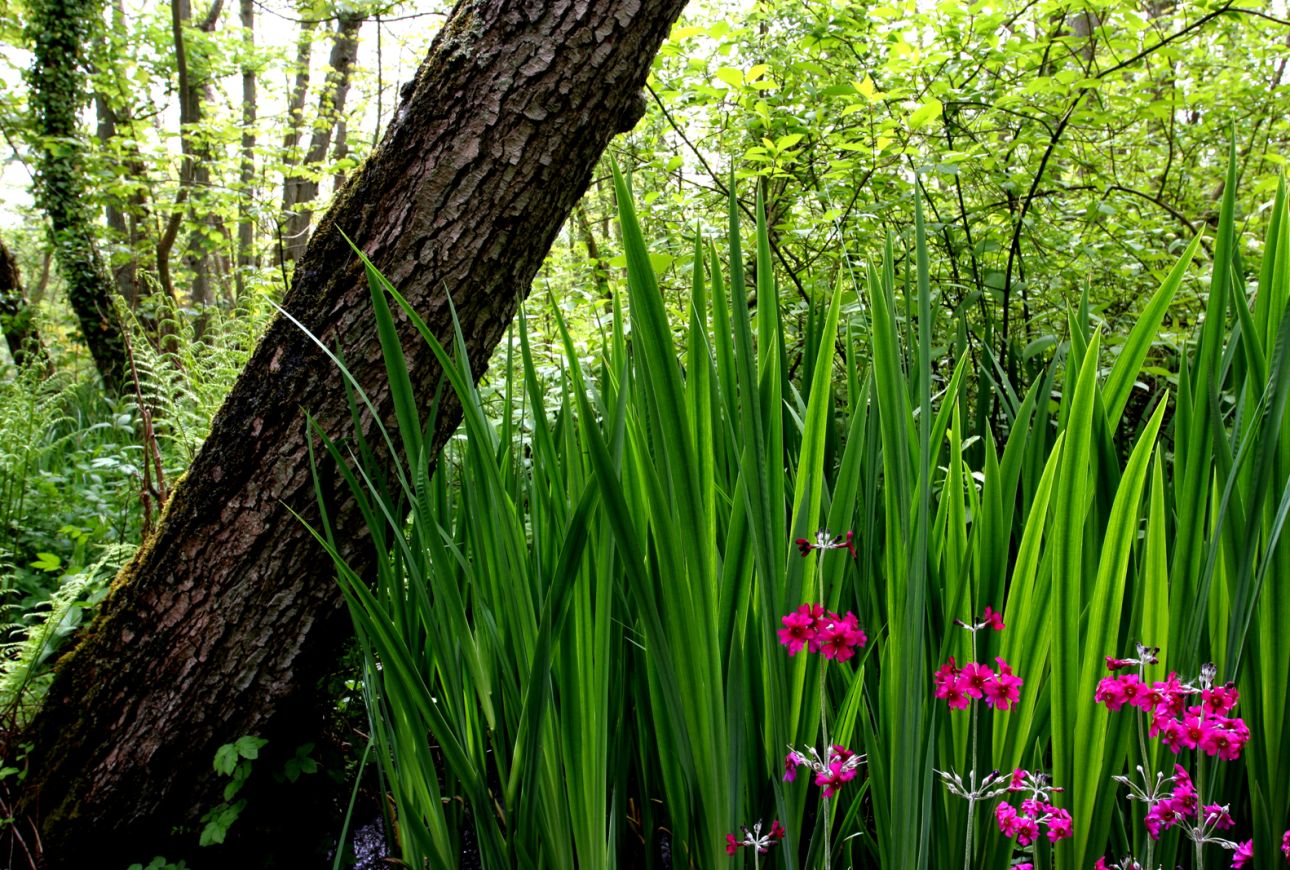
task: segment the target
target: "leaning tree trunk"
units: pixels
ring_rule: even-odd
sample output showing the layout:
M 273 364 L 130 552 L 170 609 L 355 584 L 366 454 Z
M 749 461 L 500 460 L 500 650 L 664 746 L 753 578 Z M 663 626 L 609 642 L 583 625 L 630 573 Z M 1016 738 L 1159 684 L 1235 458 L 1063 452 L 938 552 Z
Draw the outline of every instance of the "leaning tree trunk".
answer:
M 330 662 L 348 629 L 330 561 L 290 511 L 315 516 L 304 421 L 308 409 L 335 435 L 344 437 L 350 417 L 341 379 L 311 339 L 281 316 L 269 328 L 214 422 L 211 434 L 167 506 L 158 530 L 123 571 L 77 648 L 61 664 L 43 710 L 29 730 L 32 790 L 24 807 L 40 814 L 45 846 L 55 866 L 115 866 L 152 856 L 151 845 L 214 804 L 211 761 L 217 747 L 251 733 L 296 746 L 313 727 L 288 715 Z M 335 200 L 297 267 L 284 308 L 329 347 L 339 348 L 385 418 L 393 417 L 361 265 L 340 234 L 351 237 L 444 338 L 449 334 L 451 293 L 475 372 L 481 372 L 613 134 L 631 128 L 645 109 L 640 94 L 653 57 L 685 2 L 677 0 L 461 0 L 451 13 L 382 142 Z M 356 566 L 371 565 L 370 545 L 341 485 L 331 491 L 343 554 Z M 408 361 L 415 385 L 428 399 L 439 376 L 422 342 L 408 341 Z M 459 408 L 444 408 L 435 437 L 442 445 L 459 417 Z

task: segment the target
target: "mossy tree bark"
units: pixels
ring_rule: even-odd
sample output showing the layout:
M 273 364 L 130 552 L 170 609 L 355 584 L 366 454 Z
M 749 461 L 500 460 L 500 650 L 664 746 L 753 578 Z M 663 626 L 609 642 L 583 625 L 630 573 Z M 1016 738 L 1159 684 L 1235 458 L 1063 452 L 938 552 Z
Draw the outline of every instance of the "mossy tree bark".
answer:
M 126 357 L 121 327 L 112 303 L 113 285 L 95 243 L 92 207 L 84 184 L 82 134 L 78 115 L 86 99 L 85 47 L 93 41 L 85 38 L 100 26 L 100 3 L 95 0 L 30 0 L 27 34 L 33 53 L 33 66 L 29 72 L 30 98 L 40 142 L 37 155 L 36 201 L 49 217 L 58 264 L 66 282 L 69 303 L 77 316 L 85 342 L 109 393 L 119 393 L 125 381 Z
M 169 501 L 158 529 L 123 572 L 75 650 L 61 664 L 44 708 L 29 730 L 32 790 L 24 806 L 39 816 L 53 866 L 115 866 L 152 856 L 172 825 L 187 825 L 218 801 L 210 764 L 217 747 L 251 733 L 290 751 L 317 727 L 295 715 L 349 632 L 330 562 L 289 510 L 315 516 L 304 421 L 306 408 L 337 438 L 351 430 L 349 410 L 337 371 L 298 327 L 280 317 L 270 327 L 217 417 L 205 445 Z M 652 59 L 685 0 L 459 0 L 378 148 L 337 197 L 297 265 L 284 308 L 329 347 L 338 347 L 387 420 L 393 417 L 361 267 L 340 233 L 352 237 L 445 339 L 450 331 L 449 292 L 456 305 L 474 372 L 482 372 L 563 222 L 569 216 L 611 136 L 633 126 L 645 109 L 640 94 Z M 340 484 L 329 492 L 344 554 L 355 566 L 370 565 L 369 544 Z M 414 384 L 429 398 L 438 377 L 431 355 L 409 336 L 407 351 Z M 443 444 L 460 415 L 450 406 L 441 411 L 435 442 Z
M 2 240 L 0 240 L 0 326 L 15 364 L 21 368 L 33 363 L 48 371 L 49 361 L 34 319 L 34 313 L 23 290 L 17 261 Z

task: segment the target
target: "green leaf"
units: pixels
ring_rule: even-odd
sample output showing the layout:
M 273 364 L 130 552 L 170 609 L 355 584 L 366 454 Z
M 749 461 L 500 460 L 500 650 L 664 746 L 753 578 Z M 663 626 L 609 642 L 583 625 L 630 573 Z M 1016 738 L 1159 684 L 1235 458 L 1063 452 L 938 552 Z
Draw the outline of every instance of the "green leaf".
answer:
M 737 68 L 729 67 L 722 67 L 714 74 L 717 79 L 733 88 L 737 89 L 743 86 L 745 79 L 743 72 Z
M 943 110 L 943 103 L 938 99 L 933 97 L 922 103 L 908 118 L 908 124 L 911 129 L 916 130 L 922 129 L 940 118 Z
M 46 573 L 59 573 L 62 568 L 62 562 L 60 557 L 56 554 L 45 552 L 38 552 L 35 560 L 30 563 L 30 566 Z
M 224 744 L 217 749 L 214 759 L 214 771 L 230 777 L 236 768 L 240 757 L 236 744 Z
M 259 750 L 269 742 L 265 739 L 249 735 L 247 735 L 238 739 L 233 745 L 238 755 L 242 758 L 250 760 L 255 760 L 258 756 Z
M 853 84 L 854 89 L 862 95 L 871 103 L 875 103 L 880 101 L 884 95 L 878 91 L 871 77 L 867 74 L 864 79 Z

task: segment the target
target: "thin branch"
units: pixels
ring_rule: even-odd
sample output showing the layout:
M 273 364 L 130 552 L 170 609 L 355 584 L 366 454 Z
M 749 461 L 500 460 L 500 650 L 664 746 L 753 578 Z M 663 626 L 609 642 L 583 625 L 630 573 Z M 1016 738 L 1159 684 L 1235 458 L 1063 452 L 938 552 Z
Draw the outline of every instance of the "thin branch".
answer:
M 1013 269 L 1019 252 L 1020 238 L 1028 211 L 1051 158 L 1062 135 L 1086 95 L 1094 88 L 1090 85 L 1081 88 L 1074 97 L 1053 133 L 1026 196 L 1021 203 L 1009 248 L 1003 291 L 1003 313 L 1001 335 L 1002 358 L 1006 359 L 1006 349 L 1008 333 Z M 1120 63 L 1098 73 L 1093 79 L 1100 80 L 1152 54 L 1161 48 L 1188 35 L 1231 9 L 1234 1 L 1230 0 L 1225 4 Z

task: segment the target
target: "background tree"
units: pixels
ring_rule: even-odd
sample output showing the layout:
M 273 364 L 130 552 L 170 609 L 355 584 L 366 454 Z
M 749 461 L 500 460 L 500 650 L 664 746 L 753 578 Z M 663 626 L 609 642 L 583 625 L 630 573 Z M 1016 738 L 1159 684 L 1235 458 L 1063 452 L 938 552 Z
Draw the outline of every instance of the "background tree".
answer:
M 67 298 L 79 322 L 83 336 L 108 392 L 117 394 L 123 387 L 126 369 L 124 341 L 112 301 L 113 287 L 96 244 L 96 233 L 84 182 L 83 138 L 78 116 L 85 99 L 86 72 L 84 68 L 86 36 L 97 32 L 99 7 L 95 0 L 35 0 L 30 5 L 27 35 L 33 50 L 33 65 L 30 72 L 31 98 L 35 129 L 40 137 L 37 159 L 36 199 L 49 218 L 59 265 L 67 285 Z
M 48 357 L 33 318 L 34 312 L 24 293 L 17 261 L 4 242 L 0 238 L 0 326 L 14 361 L 20 368 L 32 363 L 48 366 Z

